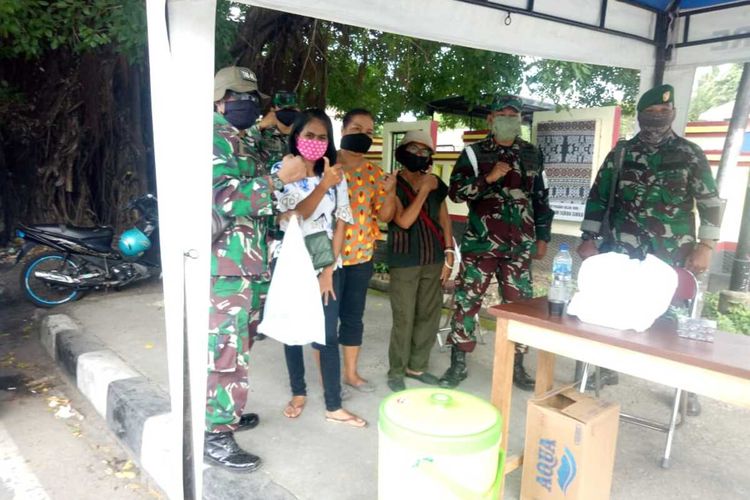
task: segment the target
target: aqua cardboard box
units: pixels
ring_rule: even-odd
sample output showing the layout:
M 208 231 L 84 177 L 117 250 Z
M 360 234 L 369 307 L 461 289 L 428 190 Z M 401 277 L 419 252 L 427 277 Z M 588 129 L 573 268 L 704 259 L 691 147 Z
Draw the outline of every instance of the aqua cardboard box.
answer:
M 585 395 L 569 386 L 528 401 L 521 495 L 521 500 L 607 500 L 610 496 L 619 422 L 619 405 Z

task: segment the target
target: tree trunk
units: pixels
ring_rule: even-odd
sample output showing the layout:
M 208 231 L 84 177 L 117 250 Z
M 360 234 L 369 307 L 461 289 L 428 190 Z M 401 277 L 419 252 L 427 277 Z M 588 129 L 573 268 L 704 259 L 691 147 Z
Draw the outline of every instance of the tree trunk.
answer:
M 327 82 L 327 61 L 325 57 L 324 37 L 331 24 L 310 18 L 251 6 L 247 11 L 245 21 L 240 30 L 238 41 L 232 49 L 232 53 L 236 56 L 238 65 L 247 67 L 256 72 L 260 90 L 269 95 L 281 90 L 296 91 L 303 107 L 311 106 L 324 107 L 326 100 L 326 85 L 320 85 Z
M 141 66 L 128 63 L 123 57 L 105 47 L 79 56 L 62 50 L 49 51 L 35 61 L 0 59 L 0 73 L 18 97 L 0 104 L 0 171 L 3 183 L 0 201 L 5 227 L 0 234 L 0 242 L 9 238 L 17 222 L 31 223 L 50 222 L 82 225 L 101 224 L 112 225 L 119 229 L 131 221 L 120 209 L 129 199 L 153 187 L 151 169 L 153 165 L 151 144 L 150 121 L 142 118 L 150 116 L 148 89 Z

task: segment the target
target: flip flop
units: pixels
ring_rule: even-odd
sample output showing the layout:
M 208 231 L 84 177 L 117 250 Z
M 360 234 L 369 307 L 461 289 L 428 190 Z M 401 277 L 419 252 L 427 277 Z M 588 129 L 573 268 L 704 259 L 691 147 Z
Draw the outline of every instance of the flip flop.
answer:
M 438 385 L 439 380 L 436 376 L 425 371 L 418 375 L 407 372 L 405 374 L 406 377 L 414 379 L 428 385 Z
M 359 384 L 354 384 L 347 382 L 343 382 L 348 386 L 360 392 L 365 393 L 370 393 L 375 391 L 376 387 L 370 382 L 366 380 Z
M 301 414 L 305 406 L 306 401 L 303 401 L 301 405 L 300 404 L 296 405 L 294 403 L 294 399 L 291 399 L 283 411 L 284 416 L 291 419 L 294 418 L 298 418 Z
M 368 423 L 363 419 L 350 413 L 348 417 L 342 418 L 338 418 L 334 417 L 326 416 L 326 420 L 329 422 L 344 424 L 352 427 L 359 428 L 363 428 L 367 427 Z

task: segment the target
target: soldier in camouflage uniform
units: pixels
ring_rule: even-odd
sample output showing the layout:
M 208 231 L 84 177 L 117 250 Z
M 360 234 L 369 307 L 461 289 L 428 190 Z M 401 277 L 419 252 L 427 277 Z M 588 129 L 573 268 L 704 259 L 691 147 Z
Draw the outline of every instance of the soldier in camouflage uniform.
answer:
M 209 317 L 205 458 L 210 462 L 235 470 L 253 471 L 260 466 L 260 458 L 241 449 L 234 440 L 233 431 L 252 427 L 258 423 L 257 414 L 242 415 L 248 391 L 247 376 L 249 353 L 270 279 L 266 240 L 269 220 L 274 212 L 274 191 L 304 176 L 304 165 L 299 158 L 285 158 L 283 167 L 277 175 L 270 175 L 257 147 L 244 130 L 256 120 L 259 114 L 260 95 L 255 75 L 248 68 L 228 67 L 217 72 L 215 79 L 215 103 L 213 149 L 213 188 L 214 210 L 231 222 L 212 245 L 210 310 Z
M 661 85 L 648 91 L 640 98 L 637 107 L 640 132 L 631 140 L 621 142 L 606 158 L 591 189 L 581 227 L 583 242 L 577 250 L 583 259 L 602 251 L 616 251 L 642 260 L 649 253 L 658 257 L 670 265 L 685 267 L 697 275 L 704 272 L 709 267 L 712 250 L 720 235 L 721 205 L 714 179 L 705 155 L 699 146 L 675 134 L 671 127 L 675 115 L 673 86 Z M 603 234 L 602 224 L 608 205 L 614 179 L 616 192 L 609 222 L 611 234 Z M 695 395 L 688 395 L 688 413 L 695 415 L 701 411 Z M 602 381 L 606 384 L 617 384 L 617 373 L 602 369 Z M 615 166 L 615 153 L 623 147 L 622 163 L 619 169 Z M 695 205 L 698 210 L 701 223 L 696 236 Z M 595 241 L 603 237 L 605 240 L 598 249 Z
M 543 258 L 551 235 L 551 225 L 554 212 L 550 208 L 541 152 L 534 146 L 520 138 L 522 101 L 516 96 L 501 96 L 494 100 L 487 120 L 493 132 L 485 139 L 467 147 L 459 158 L 451 174 L 449 195 L 454 202 L 467 202 L 469 209 L 468 224 L 461 243 L 462 262 L 456 281 L 455 305 L 448 342 L 452 346 L 451 365 L 439 382 L 445 387 L 456 387 L 467 375 L 465 356 L 475 348 L 475 319 L 492 276 L 496 276 L 502 301 L 507 302 L 532 297 L 531 258 Z M 526 373 L 522 364 L 525 345 L 518 348 L 514 369 L 514 384 L 526 390 L 533 389 L 534 381 Z
M 267 114 L 247 131 L 251 138 L 257 145 L 267 164 L 271 166 L 280 161 L 288 152 L 288 139 L 293 123 L 300 114 L 296 94 L 292 92 L 278 91 L 273 95 L 271 108 Z

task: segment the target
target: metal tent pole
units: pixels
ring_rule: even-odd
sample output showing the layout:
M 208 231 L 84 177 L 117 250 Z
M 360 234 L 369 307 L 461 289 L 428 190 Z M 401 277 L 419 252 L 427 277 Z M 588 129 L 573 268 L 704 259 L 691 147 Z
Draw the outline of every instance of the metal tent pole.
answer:
M 732 116 L 729 125 L 717 174 L 716 180 L 721 198 L 726 198 L 726 192 L 728 185 L 728 179 L 727 172 L 735 167 L 739 158 L 750 111 L 750 63 L 745 63 L 737 92 Z
M 728 178 L 727 173 L 729 169 L 735 168 L 740 155 L 750 112 L 750 63 L 745 63 L 739 85 L 732 116 L 726 138 L 717 176 L 717 182 L 722 199 L 727 188 Z M 750 180 L 749 178 L 745 199 L 738 244 L 734 259 L 730 281 L 730 291 L 747 292 L 750 287 Z

